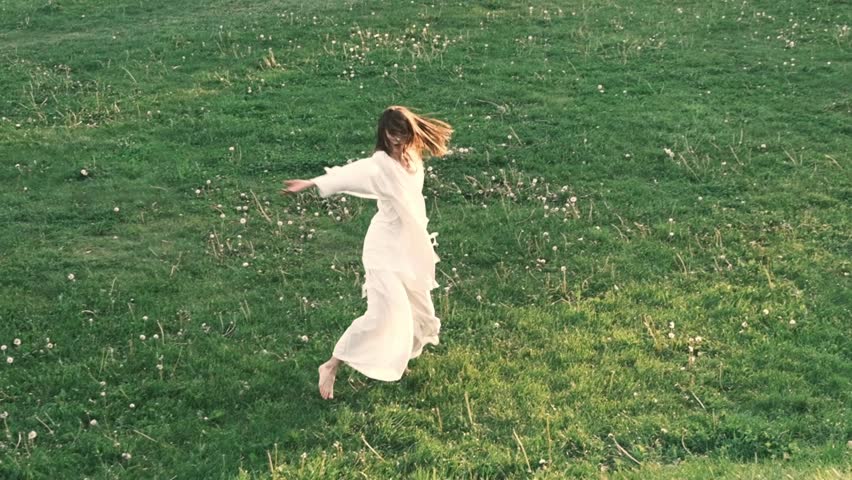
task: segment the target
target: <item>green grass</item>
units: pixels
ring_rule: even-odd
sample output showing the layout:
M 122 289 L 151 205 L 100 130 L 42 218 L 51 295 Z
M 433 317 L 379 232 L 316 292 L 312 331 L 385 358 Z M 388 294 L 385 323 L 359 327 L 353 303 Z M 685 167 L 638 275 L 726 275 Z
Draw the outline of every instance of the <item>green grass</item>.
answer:
M 850 286 L 852 95 L 852 9 L 838 0 L 512 2 L 497 0 L 441 2 L 316 2 L 0 0 L 0 344 L 6 345 L 0 375 L 0 478 L 572 478 L 852 478 L 852 296 Z M 441 344 L 410 364 L 412 372 L 398 383 L 374 382 L 348 370 L 339 378 L 334 402 L 320 401 L 315 372 L 349 322 L 362 312 L 360 246 L 375 205 L 356 199 L 278 196 L 281 179 L 311 176 L 370 150 L 380 110 L 393 103 L 411 106 L 454 124 L 454 155 L 434 160 L 425 190 L 432 229 L 439 231 L 439 288 L 432 293 L 443 324 Z

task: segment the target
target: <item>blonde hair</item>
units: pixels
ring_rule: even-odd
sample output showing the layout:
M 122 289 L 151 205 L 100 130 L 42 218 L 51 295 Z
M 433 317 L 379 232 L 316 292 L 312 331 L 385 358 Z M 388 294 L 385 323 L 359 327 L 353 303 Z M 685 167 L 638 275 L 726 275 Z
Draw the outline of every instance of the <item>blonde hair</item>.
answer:
M 448 150 L 448 145 L 453 129 L 448 123 L 428 117 L 417 115 L 408 108 L 401 106 L 391 106 L 383 112 L 378 122 L 376 150 L 382 150 L 389 154 L 401 147 L 403 155 L 408 157 L 407 161 L 411 160 L 412 155 L 418 158 L 422 158 L 424 153 L 428 152 L 432 156 L 440 157 L 446 154 Z

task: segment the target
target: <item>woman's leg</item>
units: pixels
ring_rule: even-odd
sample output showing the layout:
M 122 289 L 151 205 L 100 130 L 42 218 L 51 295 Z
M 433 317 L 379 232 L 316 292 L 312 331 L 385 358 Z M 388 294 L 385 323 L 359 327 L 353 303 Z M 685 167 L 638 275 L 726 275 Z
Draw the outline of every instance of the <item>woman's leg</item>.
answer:
M 419 288 L 406 290 L 411 307 L 413 319 L 413 342 L 410 354 L 410 358 L 417 358 L 422 352 L 423 347 L 427 344 L 437 345 L 439 342 L 439 335 L 441 326 L 441 322 L 439 318 L 435 316 L 435 311 L 430 291 Z
M 366 279 L 367 309 L 364 315 L 354 320 L 335 346 L 333 357 L 371 378 L 384 381 L 396 381 L 402 376 L 410 356 L 413 328 L 411 308 L 403 281 L 397 272 L 378 270 L 368 270 Z
M 333 399 L 333 389 L 337 371 L 342 362 L 333 355 L 330 359 L 319 367 L 319 387 L 320 393 L 323 399 Z

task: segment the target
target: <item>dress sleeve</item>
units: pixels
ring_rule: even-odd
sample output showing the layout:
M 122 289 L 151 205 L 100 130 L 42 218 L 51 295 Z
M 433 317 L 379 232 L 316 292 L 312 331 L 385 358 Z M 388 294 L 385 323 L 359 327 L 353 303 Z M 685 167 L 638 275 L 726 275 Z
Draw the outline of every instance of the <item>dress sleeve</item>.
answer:
M 373 199 L 379 198 L 377 185 L 378 177 L 378 170 L 372 158 L 366 158 L 341 166 L 326 168 L 326 174 L 311 179 L 319 190 L 320 196 L 324 198 L 335 194 L 342 193 L 364 198 Z

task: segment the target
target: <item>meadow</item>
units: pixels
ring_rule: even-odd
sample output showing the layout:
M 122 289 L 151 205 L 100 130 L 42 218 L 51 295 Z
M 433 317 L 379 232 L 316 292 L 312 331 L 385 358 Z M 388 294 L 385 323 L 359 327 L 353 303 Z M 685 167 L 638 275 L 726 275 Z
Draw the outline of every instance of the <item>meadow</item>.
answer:
M 852 210 L 852 47 L 849 0 L 712 0 L 456 1 L 0 0 L 0 478 L 9 479 L 76 478 L 202 479 L 383 478 L 852 479 Z M 441 259 L 433 298 L 443 324 L 441 343 L 410 364 L 411 371 L 398 383 L 375 382 L 347 369 L 339 376 L 333 402 L 319 399 L 315 371 L 349 323 L 364 310 L 360 245 L 375 205 L 355 198 L 279 195 L 283 179 L 319 176 L 323 167 L 370 155 L 381 109 L 396 104 L 409 106 L 455 126 L 451 155 L 430 161 L 424 192 Z

